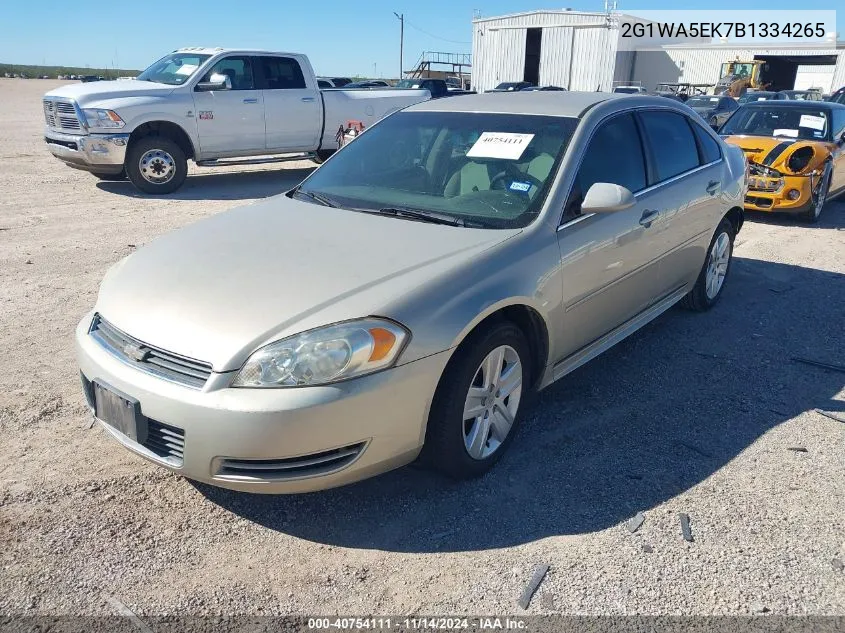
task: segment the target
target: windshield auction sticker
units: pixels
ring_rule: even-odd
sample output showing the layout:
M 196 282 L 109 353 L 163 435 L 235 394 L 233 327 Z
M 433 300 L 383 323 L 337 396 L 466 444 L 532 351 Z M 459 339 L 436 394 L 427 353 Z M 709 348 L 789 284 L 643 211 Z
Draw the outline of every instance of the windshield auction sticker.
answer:
M 825 117 L 821 116 L 802 114 L 800 118 L 799 127 L 808 128 L 821 131 L 824 130 L 826 121 Z
M 471 158 L 493 158 L 513 160 L 519 159 L 533 138 L 534 134 L 487 132 L 483 132 L 479 138 L 465 155 Z

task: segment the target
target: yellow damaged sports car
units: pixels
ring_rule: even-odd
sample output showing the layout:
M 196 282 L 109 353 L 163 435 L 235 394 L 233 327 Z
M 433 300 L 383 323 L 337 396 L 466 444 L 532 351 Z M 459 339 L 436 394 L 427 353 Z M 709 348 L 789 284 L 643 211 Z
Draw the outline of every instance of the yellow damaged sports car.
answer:
M 793 213 L 810 222 L 817 222 L 826 200 L 845 192 L 845 105 L 827 102 L 787 101 L 758 101 L 744 105 L 731 116 L 719 131 L 725 141 L 741 148 L 746 156 L 748 167 L 748 189 L 745 199 L 746 210 Z

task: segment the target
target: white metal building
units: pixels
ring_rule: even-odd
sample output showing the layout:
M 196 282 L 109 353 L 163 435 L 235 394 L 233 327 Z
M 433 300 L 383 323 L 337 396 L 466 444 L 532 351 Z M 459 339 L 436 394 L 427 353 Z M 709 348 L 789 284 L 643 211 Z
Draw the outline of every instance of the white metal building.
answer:
M 825 93 L 845 85 L 845 43 L 838 43 L 827 48 L 799 48 L 769 44 L 761 45 L 714 44 L 703 38 L 660 39 L 622 39 L 620 23 L 649 21 L 621 13 L 581 12 L 566 10 L 544 10 L 473 20 L 472 88 L 480 92 L 491 89 L 502 82 L 529 81 L 537 85 L 554 85 L 573 90 L 611 90 L 614 85 L 622 83 L 637 83 L 652 91 L 659 82 L 677 82 L 714 85 L 718 80 L 722 64 L 738 57 L 743 60 L 764 59 L 775 89 L 820 87 Z
M 660 51 L 637 51 L 634 62 L 632 76 L 648 88 L 654 88 L 658 82 L 681 82 L 695 84 L 707 83 L 714 84 L 719 78 L 719 72 L 722 64 L 737 58 L 744 61 L 765 60 L 764 80 L 773 82 L 773 89 L 797 89 L 818 88 L 827 93 L 845 85 L 845 43 L 839 43 L 828 48 L 811 47 L 799 48 L 788 45 L 749 45 L 741 48 L 736 44 L 711 44 L 682 44 L 662 46 Z
M 581 12 L 566 9 L 537 11 L 473 20 L 472 87 L 479 92 L 491 89 L 502 82 L 529 81 L 537 85 L 554 85 L 573 90 L 610 90 L 614 83 L 623 83 L 631 79 L 634 52 L 622 40 L 619 25 L 621 20 L 629 22 L 648 22 L 643 19 L 628 15 L 599 12 Z M 703 41 L 695 38 L 668 39 L 664 38 L 642 39 L 636 41 L 641 46 L 654 46 L 666 43 Z

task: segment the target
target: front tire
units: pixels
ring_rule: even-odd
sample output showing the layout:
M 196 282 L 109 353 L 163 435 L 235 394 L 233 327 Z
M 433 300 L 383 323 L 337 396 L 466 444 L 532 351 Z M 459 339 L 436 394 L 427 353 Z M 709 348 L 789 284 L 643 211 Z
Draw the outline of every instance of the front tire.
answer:
M 813 198 L 812 206 L 800 217 L 805 222 L 813 224 L 819 221 L 823 208 L 828 196 L 832 173 L 832 166 L 828 163 L 821 181 L 818 192 Z
M 735 234 L 733 226 L 727 219 L 723 218 L 716 230 L 707 251 L 707 256 L 695 284 L 688 294 L 681 301 L 681 305 L 690 310 L 703 312 L 714 306 L 718 301 L 724 288 L 724 283 L 730 270 Z
M 429 416 L 421 463 L 456 479 L 465 479 L 479 476 L 488 471 L 499 459 L 511 442 L 520 419 L 531 380 L 531 359 L 528 342 L 521 330 L 510 322 L 500 322 L 469 339 L 456 353 L 443 375 L 436 391 Z
M 126 161 L 126 172 L 133 185 L 138 189 L 148 194 L 161 195 L 171 193 L 179 188 L 183 184 L 187 174 L 187 160 L 185 154 L 176 142 L 164 136 L 153 135 L 144 137 L 134 142 L 128 149 Z

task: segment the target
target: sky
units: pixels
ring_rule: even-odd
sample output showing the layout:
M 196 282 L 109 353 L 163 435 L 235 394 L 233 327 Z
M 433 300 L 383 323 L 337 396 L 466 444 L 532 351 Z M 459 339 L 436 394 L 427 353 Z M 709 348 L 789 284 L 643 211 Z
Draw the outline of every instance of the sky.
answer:
M 0 62 L 141 69 L 173 49 L 188 46 L 212 46 L 252 48 L 307 53 L 318 74 L 397 77 L 399 70 L 399 23 L 393 12 L 405 14 L 404 70 L 412 69 L 423 51 L 471 52 L 471 21 L 476 10 L 484 17 L 532 10 L 569 8 L 585 11 L 603 11 L 604 0 L 423 0 L 374 0 L 358 3 L 336 0 L 250 0 L 156 3 L 152 5 L 135 2 L 78 5 L 84 9 L 67 12 L 67 4 L 48 0 L 32 2 L 9 0 L 3 8 L 0 26 Z M 720 10 L 765 7 L 767 11 L 796 9 L 795 0 L 708 0 L 684 7 L 707 9 L 718 22 Z M 678 10 L 678 0 L 619 0 L 619 11 L 654 10 Z M 833 0 L 801 0 L 801 9 L 831 10 L 839 3 Z M 837 14 L 837 29 L 845 39 L 845 10 Z

